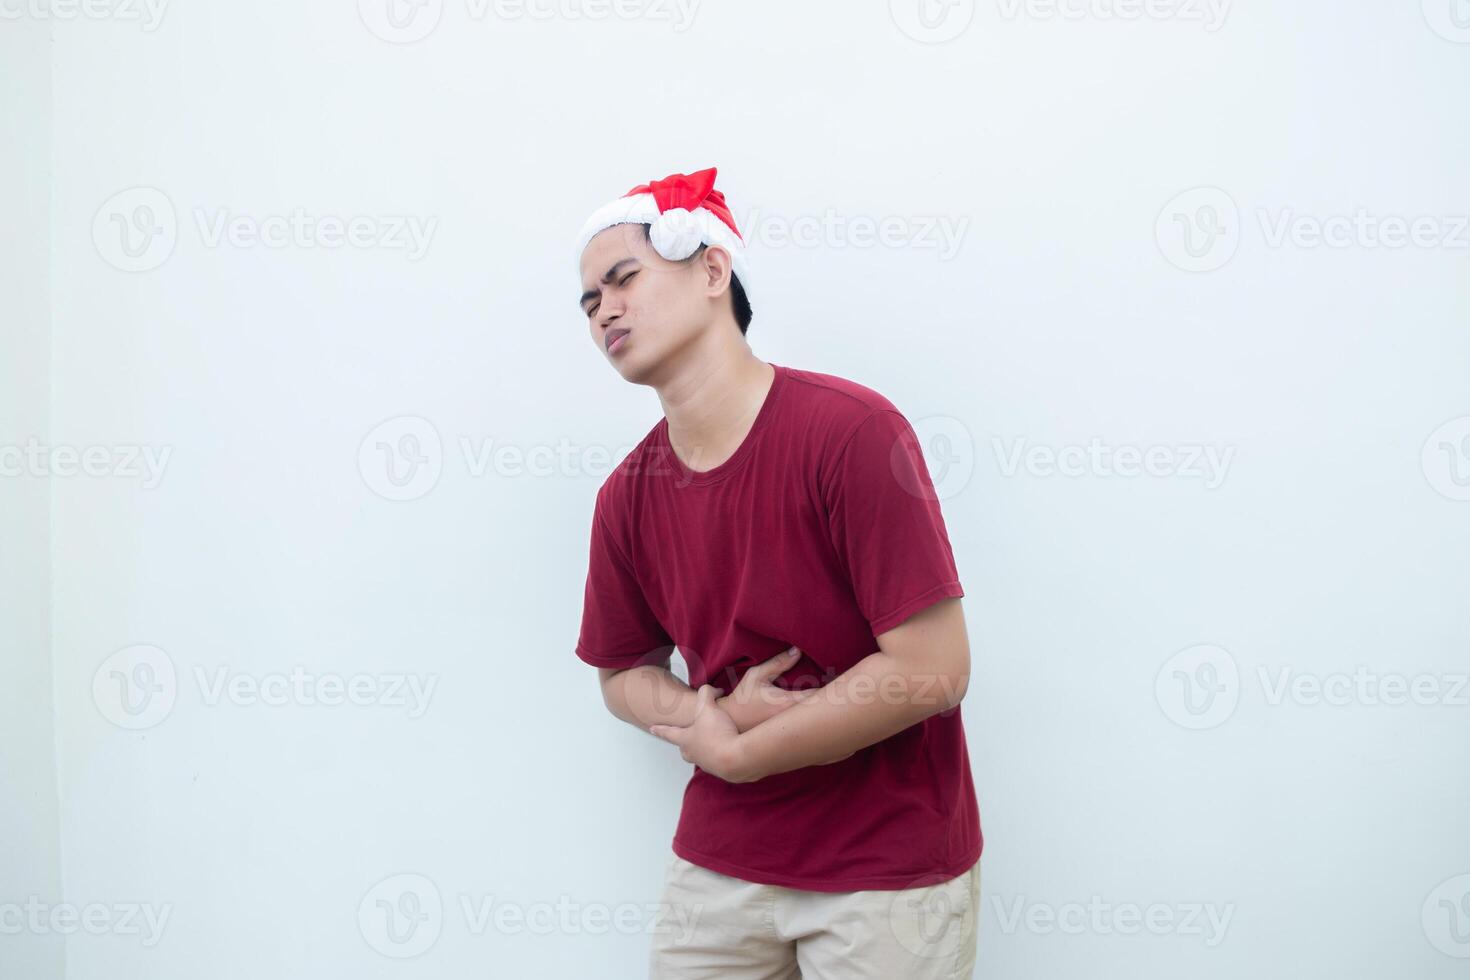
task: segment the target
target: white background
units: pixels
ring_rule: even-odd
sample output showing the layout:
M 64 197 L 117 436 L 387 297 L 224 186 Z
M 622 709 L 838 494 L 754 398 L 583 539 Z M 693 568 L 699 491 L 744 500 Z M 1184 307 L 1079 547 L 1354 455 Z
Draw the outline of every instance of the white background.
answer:
M 3 446 L 45 450 L 3 476 L 0 905 L 93 910 L 100 934 L 27 923 L 0 936 L 0 976 L 89 979 L 639 977 L 687 768 L 668 747 L 605 713 L 592 669 L 575 658 L 592 502 L 608 464 L 659 418 L 654 393 L 625 385 L 586 336 L 570 242 L 587 212 L 638 182 L 713 165 L 752 246 L 753 347 L 763 359 L 858 380 L 889 396 L 925 436 L 962 578 L 976 669 L 964 709 L 986 838 L 978 977 L 1463 976 L 1470 946 L 1470 809 L 1465 692 L 1470 576 L 1470 291 L 1465 94 L 1470 77 L 1470 9 L 1460 0 L 1397 3 L 1040 3 L 994 0 L 931 7 L 932 31 L 904 3 L 501 6 L 431 0 L 390 22 L 386 2 L 68 6 L 4 0 Z M 215 682 L 266 683 L 294 669 L 387 687 L 404 674 L 435 684 L 426 706 L 216 697 Z M 535 472 L 481 452 L 503 446 L 563 453 Z M 1154 472 L 1125 476 L 1110 464 L 1119 448 L 1156 449 Z M 101 447 L 110 461 L 99 476 L 67 471 L 65 452 Z M 421 898 L 419 929 L 390 931 L 380 898 L 400 912 Z M 299 213 L 301 228 L 268 247 L 246 236 Z M 331 244 L 330 223 L 356 218 L 363 244 Z M 398 217 L 429 231 L 418 249 L 399 247 Z M 157 936 L 127 908 L 168 915 Z M 1383 244 L 1419 218 L 1419 242 Z M 1380 694 L 1419 682 L 1420 702 Z M 1193 454 L 1229 461 L 1210 478 Z

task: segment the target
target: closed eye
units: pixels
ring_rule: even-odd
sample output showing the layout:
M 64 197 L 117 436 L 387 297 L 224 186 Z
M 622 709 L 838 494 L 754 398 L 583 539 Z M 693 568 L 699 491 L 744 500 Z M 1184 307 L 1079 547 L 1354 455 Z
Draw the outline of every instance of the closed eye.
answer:
M 614 277 L 622 267 L 632 265 L 633 269 L 616 282 L 619 287 L 624 286 L 639 270 L 637 266 L 637 260 L 631 257 L 627 257 L 616 262 L 603 275 L 599 281 L 604 285 L 613 284 Z M 583 304 L 600 299 L 600 290 L 593 289 L 585 292 L 581 295 L 579 302 Z M 599 307 L 601 303 L 595 302 L 591 307 L 583 306 L 586 315 L 590 318 Z
M 637 275 L 639 270 L 635 270 L 618 280 L 617 285 L 621 287 L 625 286 L 631 279 Z M 594 315 L 600 306 L 600 302 L 595 302 L 586 309 L 586 314 L 589 318 Z

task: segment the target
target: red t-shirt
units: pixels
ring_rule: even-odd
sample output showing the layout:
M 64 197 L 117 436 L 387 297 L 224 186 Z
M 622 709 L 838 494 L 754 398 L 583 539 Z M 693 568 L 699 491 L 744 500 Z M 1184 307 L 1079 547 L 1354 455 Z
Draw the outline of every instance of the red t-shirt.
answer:
M 879 649 L 875 638 L 941 598 L 964 595 L 922 450 L 908 421 L 882 394 L 848 380 L 773 364 L 775 378 L 748 435 L 730 459 L 708 472 L 691 472 L 671 450 L 663 418 L 607 478 L 597 496 L 577 656 L 596 667 L 626 668 L 661 659 L 654 652 L 675 644 L 686 662 L 691 687 L 711 683 L 729 693 L 748 668 L 795 644 L 803 654 L 779 683 L 786 688 L 822 685 Z M 902 888 L 957 876 L 979 860 L 983 840 L 959 707 L 920 722 L 837 763 L 803 768 L 736 785 L 696 768 L 687 786 L 672 849 L 688 861 L 744 880 L 826 892 Z

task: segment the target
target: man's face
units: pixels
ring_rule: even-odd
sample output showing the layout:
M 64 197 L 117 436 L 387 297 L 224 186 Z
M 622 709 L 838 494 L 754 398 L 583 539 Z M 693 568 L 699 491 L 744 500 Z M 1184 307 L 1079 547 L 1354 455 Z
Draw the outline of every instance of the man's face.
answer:
M 641 224 L 614 225 L 593 237 L 581 256 L 582 306 L 593 341 L 626 380 L 641 381 L 669 354 L 679 349 L 693 337 L 710 313 L 710 303 L 701 287 L 701 262 L 671 262 L 655 253 Z

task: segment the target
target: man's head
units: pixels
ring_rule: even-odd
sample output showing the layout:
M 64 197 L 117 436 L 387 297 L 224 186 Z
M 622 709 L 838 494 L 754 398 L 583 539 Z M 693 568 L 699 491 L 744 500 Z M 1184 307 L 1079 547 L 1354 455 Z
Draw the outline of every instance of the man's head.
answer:
M 592 339 L 627 380 L 646 378 L 655 366 L 702 339 L 746 334 L 752 314 L 745 287 L 745 248 L 720 192 L 713 190 L 714 169 L 690 175 L 676 175 L 638 187 L 595 212 L 580 234 L 581 309 L 587 317 Z

